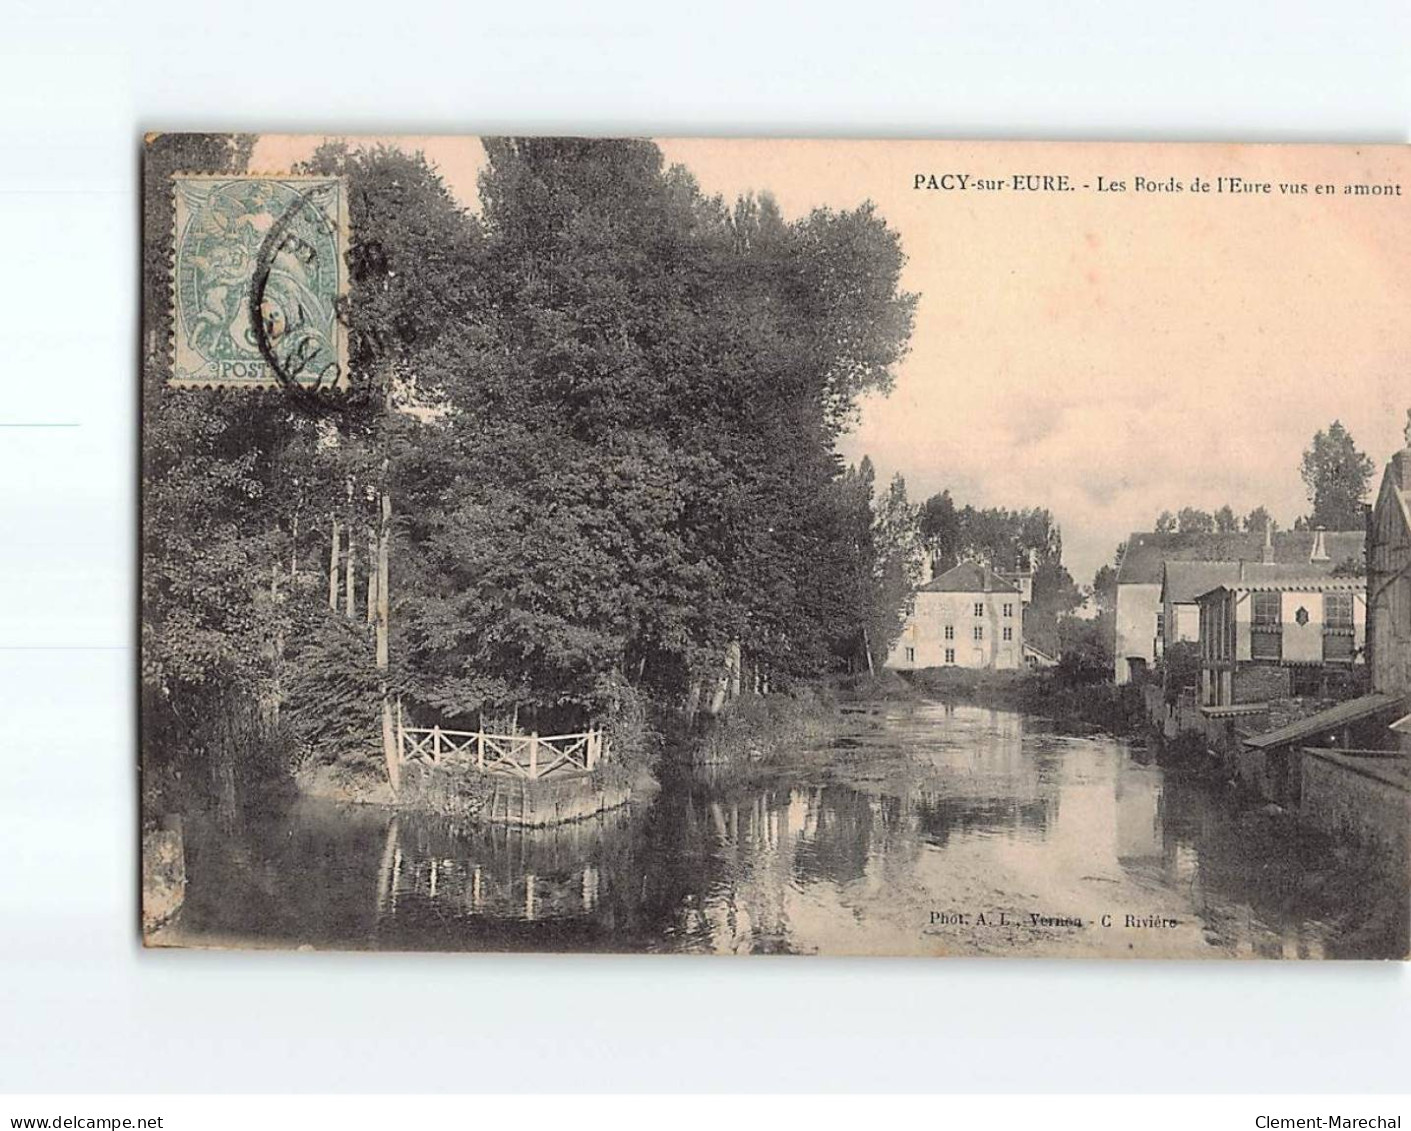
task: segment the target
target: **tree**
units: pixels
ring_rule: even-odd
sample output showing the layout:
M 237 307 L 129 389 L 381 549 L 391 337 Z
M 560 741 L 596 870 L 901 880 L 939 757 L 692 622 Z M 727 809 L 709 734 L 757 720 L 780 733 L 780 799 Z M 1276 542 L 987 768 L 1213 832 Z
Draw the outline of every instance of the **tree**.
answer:
M 931 496 L 921 505 L 919 515 L 919 529 L 922 540 L 937 572 L 944 572 L 957 565 L 961 557 L 963 537 L 959 515 L 949 490 L 944 490 L 940 493 Z
M 213 798 L 224 812 L 232 812 L 241 788 L 273 773 L 279 746 L 270 740 L 280 696 L 279 657 L 289 626 L 285 596 L 290 584 L 292 518 L 307 483 L 313 429 L 293 416 L 282 398 L 242 396 L 206 389 L 174 389 L 167 385 L 170 369 L 173 173 L 243 171 L 255 140 L 249 136 L 166 134 L 149 140 L 144 157 L 143 223 L 144 351 L 143 357 L 142 666 L 144 789 L 155 813 L 165 804 Z
M 1214 513 L 1214 522 L 1216 531 L 1220 533 L 1238 533 L 1240 529 L 1240 522 L 1230 505 L 1225 504 Z
M 921 576 L 923 555 L 917 509 L 908 502 L 904 478 L 897 473 L 877 504 L 873 528 L 874 557 L 872 570 L 874 591 L 870 605 L 867 637 L 873 668 L 878 667 L 899 637 L 906 618 L 912 610 L 915 592 Z
M 1163 510 L 1156 520 L 1154 527 L 1156 533 L 1161 534 L 1165 534 L 1174 533 L 1177 528 L 1177 520 L 1174 514 L 1168 510 Z
M 1277 529 L 1277 524 L 1265 506 L 1259 505 L 1249 512 L 1243 519 L 1243 531 L 1263 535 L 1267 528 L 1271 533 Z
M 1180 532 L 1185 533 L 1207 534 L 1214 532 L 1216 524 L 1214 517 L 1208 512 L 1192 507 L 1182 507 L 1177 516 L 1177 525 Z
M 1317 432 L 1302 458 L 1301 473 L 1312 508 L 1306 524 L 1333 530 L 1357 530 L 1362 526 L 1362 505 L 1367 495 L 1374 470 L 1373 462 L 1356 447 L 1352 437 L 1338 419 L 1326 429 Z
M 1094 599 L 1099 612 L 1115 611 L 1117 583 L 1117 570 L 1112 565 L 1104 564 L 1095 573 L 1091 588 Z
M 1111 614 L 1103 614 L 1097 618 L 1087 619 L 1071 616 L 1059 620 L 1060 661 L 1057 674 L 1066 682 L 1078 684 L 1096 683 L 1110 679 L 1113 665 L 1112 654 L 1113 628 Z
M 821 210 L 788 224 L 768 197 L 744 197 L 732 207 L 702 195 L 684 169 L 663 169 L 660 152 L 649 142 L 569 139 L 494 139 L 481 183 L 485 245 L 477 269 L 484 300 L 420 364 L 450 406 L 435 449 L 421 457 L 435 466 L 404 522 L 424 575 L 406 583 L 406 650 L 427 708 L 447 717 L 519 704 L 540 713 L 601 711 L 625 678 L 668 700 L 696 702 L 734 642 L 774 686 L 845 663 L 862 635 L 862 589 L 873 574 L 870 491 L 859 492 L 834 455 L 835 440 L 862 392 L 890 386 L 890 368 L 904 351 L 914 300 L 897 289 L 902 258 L 896 237 L 869 206 L 845 214 Z

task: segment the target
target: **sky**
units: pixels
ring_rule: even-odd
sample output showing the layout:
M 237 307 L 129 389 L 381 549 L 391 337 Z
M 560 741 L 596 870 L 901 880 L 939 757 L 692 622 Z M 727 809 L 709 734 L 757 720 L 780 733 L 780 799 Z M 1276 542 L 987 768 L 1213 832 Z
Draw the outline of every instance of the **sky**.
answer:
M 1401 446 L 1411 395 L 1411 270 L 1411 151 L 1403 147 L 1351 147 L 706 139 L 658 140 L 667 161 L 686 165 L 707 193 L 771 192 L 789 219 L 816 207 L 853 208 L 870 199 L 899 235 L 907 258 L 901 285 L 920 296 L 911 346 L 888 397 L 868 396 L 841 450 L 852 461 L 869 454 L 882 478 L 901 473 L 915 502 L 948 487 L 958 505 L 1050 508 L 1063 531 L 1066 565 L 1084 583 L 1130 531 L 1150 528 L 1163 509 L 1267 506 L 1284 526 L 1309 509 L 1298 467 L 1314 433 L 1339 418 L 1378 468 Z M 474 210 L 483 149 L 474 137 L 402 137 L 399 147 L 426 152 L 462 205 Z M 265 135 L 256 146 L 251 169 L 276 172 L 309 155 L 322 138 Z M 1234 176 L 1271 186 L 1270 193 L 1195 192 L 1192 182 Z M 1072 192 L 1015 191 L 1011 178 L 1028 174 L 1067 175 Z M 966 191 L 915 188 L 917 174 L 970 176 Z M 1403 185 L 1400 196 L 1346 195 L 1348 183 Z M 1175 177 L 1184 191 L 1137 190 L 1137 176 L 1154 185 Z M 1307 183 L 1305 194 L 1282 195 L 1279 183 Z M 1005 183 L 999 191 L 976 191 L 979 177 Z M 1097 191 L 1098 177 L 1126 191 Z M 1340 190 L 1332 196 L 1313 193 L 1321 183 Z

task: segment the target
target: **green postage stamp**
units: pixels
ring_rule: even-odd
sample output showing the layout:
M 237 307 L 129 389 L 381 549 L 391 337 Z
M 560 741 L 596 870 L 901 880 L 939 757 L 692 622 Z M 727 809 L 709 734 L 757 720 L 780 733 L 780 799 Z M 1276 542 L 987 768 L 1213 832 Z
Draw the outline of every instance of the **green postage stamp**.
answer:
M 176 174 L 173 178 L 175 211 L 173 282 L 173 386 L 288 387 L 341 390 L 347 387 L 347 340 L 338 310 L 347 286 L 347 190 L 343 178 L 326 176 Z

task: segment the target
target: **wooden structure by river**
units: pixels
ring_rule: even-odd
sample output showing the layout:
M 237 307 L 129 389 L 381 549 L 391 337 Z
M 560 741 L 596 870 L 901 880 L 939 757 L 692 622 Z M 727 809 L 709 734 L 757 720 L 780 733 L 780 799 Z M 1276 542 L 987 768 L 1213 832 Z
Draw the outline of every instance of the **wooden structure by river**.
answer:
M 399 716 L 397 731 L 397 754 L 400 765 L 417 762 L 428 765 L 454 767 L 535 782 L 552 776 L 560 778 L 589 774 L 609 755 L 609 745 L 601 729 L 593 728 L 580 732 L 545 736 L 534 733 L 495 733 L 482 729 L 474 731 L 451 730 L 435 726 L 428 728 L 406 727 Z

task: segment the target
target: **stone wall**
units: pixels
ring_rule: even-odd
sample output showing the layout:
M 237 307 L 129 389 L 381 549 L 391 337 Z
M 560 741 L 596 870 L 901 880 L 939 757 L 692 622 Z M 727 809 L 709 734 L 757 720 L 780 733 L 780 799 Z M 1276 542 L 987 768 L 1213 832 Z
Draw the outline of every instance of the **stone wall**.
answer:
M 524 781 L 506 779 L 493 790 L 482 816 L 492 822 L 525 827 L 540 827 L 581 820 L 628 803 L 632 794 L 629 786 L 600 784 L 593 780 L 593 774 L 578 777 Z
M 1239 665 L 1234 676 L 1234 702 L 1239 703 L 1259 702 L 1285 698 L 1290 694 L 1289 670 L 1277 664 L 1247 663 Z
M 1397 755 L 1384 758 L 1359 757 L 1327 750 L 1307 748 L 1302 751 L 1302 815 L 1308 823 L 1330 834 L 1348 836 L 1371 847 L 1397 874 L 1411 877 L 1411 761 Z
M 404 780 L 398 803 L 409 808 L 516 826 L 541 827 L 584 819 L 628 803 L 631 796 L 631 786 L 612 781 L 602 772 L 557 775 L 532 781 L 496 774 L 486 774 L 461 765 L 410 763 L 404 766 Z

